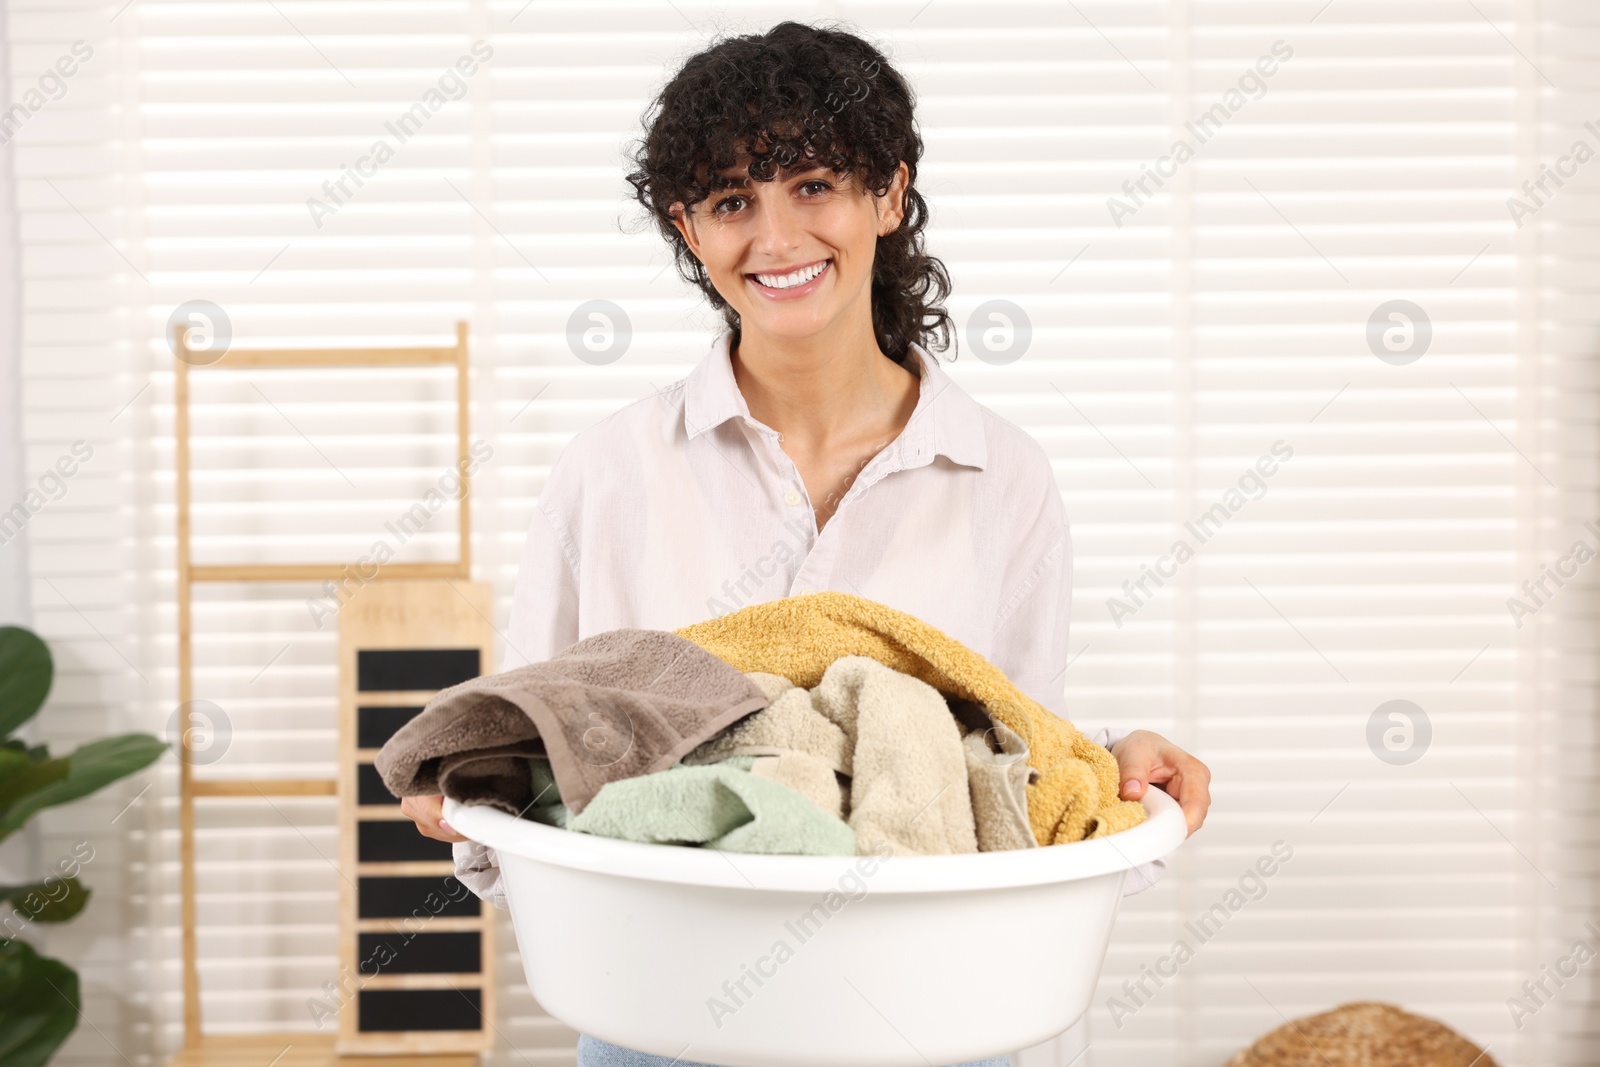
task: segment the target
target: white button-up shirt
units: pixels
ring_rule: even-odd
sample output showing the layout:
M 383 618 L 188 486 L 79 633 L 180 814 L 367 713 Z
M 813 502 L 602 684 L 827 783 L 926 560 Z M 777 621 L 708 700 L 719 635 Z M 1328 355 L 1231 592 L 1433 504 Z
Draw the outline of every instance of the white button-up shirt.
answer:
M 727 331 L 716 336 L 707 355 L 685 378 L 576 434 L 553 466 L 529 527 L 514 592 L 503 670 L 548 659 L 587 636 L 624 627 L 672 630 L 759 602 L 828 589 L 853 593 L 915 616 L 989 659 L 1023 692 L 1063 717 L 1073 570 L 1069 523 L 1048 455 L 1031 436 L 969 397 L 923 347 L 911 346 L 920 382 L 917 404 L 899 436 L 863 465 L 820 533 L 807 489 L 775 430 L 752 418 L 733 375 Z M 457 844 L 458 874 L 481 893 L 493 881 L 468 877 L 484 852 Z M 1128 889 L 1144 888 L 1160 872 L 1156 867 L 1131 874 Z M 1108 745 L 1121 737 L 1101 730 L 1094 739 Z
M 622 626 L 671 630 L 755 603 L 827 589 L 857 594 L 916 616 L 991 660 L 1022 690 L 1056 714 L 1066 714 L 1063 692 L 1071 601 L 1071 544 L 1065 508 L 1046 452 L 1032 437 L 973 400 L 922 347 L 913 346 L 921 381 L 916 406 L 901 434 L 862 467 L 819 534 L 807 489 L 775 430 L 752 418 L 733 376 L 726 331 L 687 377 L 578 433 L 554 463 L 528 532 L 513 599 L 505 668 L 549 658 L 580 639 Z

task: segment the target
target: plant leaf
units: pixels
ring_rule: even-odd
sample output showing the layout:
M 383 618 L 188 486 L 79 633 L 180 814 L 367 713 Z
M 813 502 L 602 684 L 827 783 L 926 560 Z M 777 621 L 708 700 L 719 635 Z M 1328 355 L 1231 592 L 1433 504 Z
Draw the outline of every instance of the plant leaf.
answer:
M 0 940 L 0 1062 L 9 1067 L 44 1067 L 77 1026 L 80 1001 L 78 976 L 71 968 L 57 960 L 40 956 L 28 943 L 12 940 Z
M 37 713 L 50 689 L 53 676 L 53 661 L 48 648 L 43 641 L 30 631 L 14 626 L 0 627 L 0 736 L 8 735 Z
M 66 759 L 54 759 L 39 763 L 31 763 L 26 756 L 7 751 L 0 751 L 0 812 L 4 811 L 19 798 L 68 775 L 71 763 Z
M 0 838 L 14 832 L 35 812 L 46 807 L 67 803 L 97 791 L 109 783 L 134 773 L 153 762 L 169 749 L 167 744 L 148 734 L 127 734 L 97 740 L 81 746 L 64 759 L 69 763 L 67 775 L 18 797 L 0 816 Z
M 25 741 L 17 738 L 9 738 L 0 742 L 0 753 L 12 751 L 26 755 L 29 761 L 34 763 L 41 762 L 49 758 L 48 746 L 44 743 L 30 747 Z
M 76 916 L 87 903 L 92 891 L 83 886 L 76 877 L 66 877 L 29 885 L 0 886 L 0 902 L 10 902 L 24 918 L 40 922 L 53 923 L 64 922 Z
M 25 773 L 34 765 L 25 747 L 19 743 L 8 742 L 0 747 L 0 788 L 12 778 Z

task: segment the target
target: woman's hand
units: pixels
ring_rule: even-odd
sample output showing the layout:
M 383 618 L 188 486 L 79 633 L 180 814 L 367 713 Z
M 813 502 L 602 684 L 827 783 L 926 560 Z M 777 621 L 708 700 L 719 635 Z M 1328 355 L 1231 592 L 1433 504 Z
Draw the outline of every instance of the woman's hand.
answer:
M 415 822 L 419 832 L 428 837 L 447 842 L 462 842 L 468 839 L 454 831 L 442 818 L 442 796 L 409 796 L 401 799 L 401 811 Z
M 1202 762 L 1163 737 L 1150 731 L 1135 730 L 1109 749 L 1117 760 L 1122 781 L 1121 798 L 1128 800 L 1140 800 L 1151 785 L 1164 785 L 1166 790 L 1182 807 L 1191 836 L 1203 824 L 1211 801 L 1209 790 L 1210 771 Z

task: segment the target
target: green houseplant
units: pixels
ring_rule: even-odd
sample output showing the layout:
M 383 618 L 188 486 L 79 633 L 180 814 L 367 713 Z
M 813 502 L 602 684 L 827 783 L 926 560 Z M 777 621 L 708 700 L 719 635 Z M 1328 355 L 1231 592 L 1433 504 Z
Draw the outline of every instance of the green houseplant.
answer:
M 39 711 L 53 682 L 53 661 L 45 642 L 26 629 L 0 626 L 0 801 L 0 841 L 20 829 L 34 812 L 84 797 L 153 763 L 169 746 L 149 734 L 127 734 L 89 742 L 65 756 L 51 756 L 46 745 L 29 746 L 12 735 Z M 34 922 L 64 922 L 81 912 L 91 894 L 75 876 L 84 859 L 81 854 L 57 864 L 59 870 L 36 883 L 0 886 L 0 1063 L 12 1067 L 43 1067 L 77 1026 L 79 1015 L 79 985 L 77 973 L 63 962 L 42 956 L 15 935 Z

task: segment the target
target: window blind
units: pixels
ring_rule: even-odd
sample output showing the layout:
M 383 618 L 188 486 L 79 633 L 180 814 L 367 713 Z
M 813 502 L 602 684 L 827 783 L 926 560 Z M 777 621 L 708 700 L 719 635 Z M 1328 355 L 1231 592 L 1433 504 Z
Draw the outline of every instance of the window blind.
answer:
M 1073 524 L 1076 586 L 1068 706 L 1079 725 L 1154 728 L 1203 757 L 1215 772 L 1213 815 L 1154 890 L 1126 901 L 1088 1021 L 1086 1065 L 1216 1064 L 1283 1020 L 1363 998 L 1393 1001 L 1462 1029 L 1505 1065 L 1592 1063 L 1596 1039 L 1589 979 L 1548 980 L 1593 916 L 1593 575 L 1571 551 L 1579 539 L 1600 552 L 1595 494 L 1596 163 L 1577 163 L 1576 141 L 1600 151 L 1596 12 L 1575 0 L 1293 0 L 843 4 L 546 2 L 40 4 L 10 0 L 11 102 L 22 240 L 24 427 L 30 481 L 83 440 L 94 454 L 26 520 L 37 627 L 58 652 L 48 734 L 55 745 L 128 728 L 163 732 L 176 707 L 170 318 L 202 299 L 222 309 L 235 346 L 449 344 L 458 318 L 473 330 L 473 436 L 492 451 L 474 486 L 476 576 L 494 583 L 502 629 L 522 537 L 549 466 L 573 433 L 688 372 L 716 326 L 625 198 L 623 147 L 664 73 L 719 32 L 757 31 L 782 18 L 845 18 L 880 42 L 918 89 L 931 250 L 950 266 L 961 349 L 950 374 L 1049 450 Z M 429 372 L 278 372 L 195 379 L 196 560 L 358 558 L 450 464 L 452 391 Z M 200 801 L 200 949 L 207 1030 L 311 1029 L 306 1002 L 337 976 L 331 800 Z M 86 1019 L 61 1062 L 160 1062 L 181 1040 L 174 766 L 40 819 L 45 855 L 91 840 L 94 905 L 48 941 L 84 973 Z M 315 586 L 208 588 L 196 606 L 196 689 L 227 714 L 227 755 L 197 775 L 332 775 L 335 624 L 315 609 Z M 570 1062 L 572 1036 L 529 997 L 505 923 L 497 1063 Z M 568 347 L 568 319 L 591 300 L 614 302 L 632 330 L 623 358 L 595 366 Z M 448 558 L 455 521 L 443 512 L 401 548 L 410 560 Z M 984 344 L 1026 344 L 1018 359 Z

